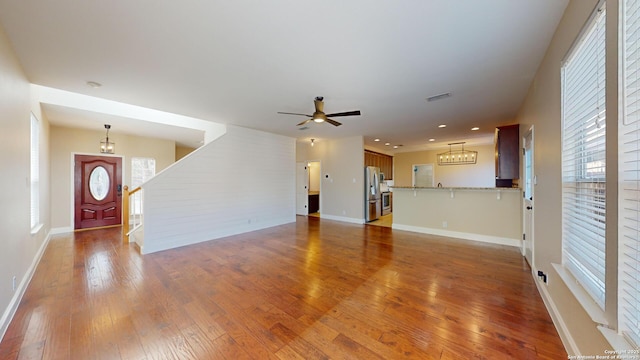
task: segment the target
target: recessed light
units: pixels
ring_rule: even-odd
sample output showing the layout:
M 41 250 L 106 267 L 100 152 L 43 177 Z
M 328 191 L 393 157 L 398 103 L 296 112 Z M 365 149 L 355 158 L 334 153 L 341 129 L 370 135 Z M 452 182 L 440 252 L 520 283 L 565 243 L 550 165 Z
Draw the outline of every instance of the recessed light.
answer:
M 428 140 L 430 142 L 434 142 L 435 140 L 436 139 L 432 138 Z
M 393 148 L 396 149 L 398 148 L 398 145 L 394 145 Z
M 388 142 L 383 145 L 388 146 L 391 144 Z
M 90 87 L 94 88 L 98 88 L 102 86 L 103 85 L 99 83 L 94 81 L 87 81 L 86 84 Z
M 438 125 L 439 128 L 444 128 L 448 125 L 442 124 Z
M 376 142 L 379 142 L 380 140 L 381 139 L 377 138 L 373 140 Z
M 476 131 L 479 130 L 479 127 L 475 127 L 471 128 L 472 131 Z

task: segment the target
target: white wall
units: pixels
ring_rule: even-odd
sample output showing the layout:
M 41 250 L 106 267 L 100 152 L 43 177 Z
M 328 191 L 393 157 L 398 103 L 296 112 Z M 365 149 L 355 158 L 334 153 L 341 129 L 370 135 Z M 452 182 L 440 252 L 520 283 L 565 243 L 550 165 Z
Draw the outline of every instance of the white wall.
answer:
M 226 134 L 190 154 L 161 173 L 144 185 L 144 238 L 143 253 L 149 253 L 210 240 L 231 235 L 283 224 L 295 221 L 295 139 L 235 126 L 228 126 Z
M 0 26 L 0 189 L 0 253 L 0 337 L 4 334 L 33 271 L 35 264 L 46 244 L 50 227 L 49 194 L 48 124 L 47 119 L 42 117 L 39 107 L 32 107 L 31 103 L 29 83 L 2 28 Z M 41 126 L 40 189 L 40 217 L 42 226 L 36 234 L 31 234 L 30 221 L 30 111 L 39 118 Z M 16 276 L 17 289 L 13 290 L 13 276 Z
M 321 161 L 321 189 L 320 198 L 322 218 L 358 223 L 364 223 L 364 141 L 362 136 L 356 136 L 333 140 L 315 140 L 315 146 L 311 147 L 308 141 L 301 141 L 297 143 L 296 152 L 296 162 Z

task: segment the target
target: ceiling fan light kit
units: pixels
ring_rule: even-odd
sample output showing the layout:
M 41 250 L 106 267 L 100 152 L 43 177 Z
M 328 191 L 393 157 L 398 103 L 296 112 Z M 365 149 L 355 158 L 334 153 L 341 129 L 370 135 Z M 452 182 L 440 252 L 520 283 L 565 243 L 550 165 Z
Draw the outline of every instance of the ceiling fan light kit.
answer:
M 330 117 L 357 116 L 361 115 L 361 112 L 359 110 L 344 112 L 337 113 L 325 114 L 323 110 L 324 105 L 322 96 L 319 96 L 314 99 L 315 110 L 313 115 L 298 113 L 282 112 L 278 112 L 278 114 L 294 115 L 305 116 L 310 118 L 297 124 L 297 126 L 301 126 L 306 124 L 312 121 L 318 123 L 326 122 L 332 125 L 337 126 L 343 125 L 339 122 L 329 118 Z

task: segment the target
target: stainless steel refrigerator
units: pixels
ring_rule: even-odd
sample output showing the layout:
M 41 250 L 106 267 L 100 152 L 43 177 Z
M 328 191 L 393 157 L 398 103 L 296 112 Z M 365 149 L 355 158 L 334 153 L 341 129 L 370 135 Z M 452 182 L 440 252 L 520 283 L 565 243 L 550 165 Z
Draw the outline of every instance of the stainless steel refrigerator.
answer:
M 380 181 L 380 168 L 369 166 L 365 168 L 365 206 L 366 222 L 370 222 L 379 218 L 381 214 L 381 210 L 382 206 L 381 202 Z

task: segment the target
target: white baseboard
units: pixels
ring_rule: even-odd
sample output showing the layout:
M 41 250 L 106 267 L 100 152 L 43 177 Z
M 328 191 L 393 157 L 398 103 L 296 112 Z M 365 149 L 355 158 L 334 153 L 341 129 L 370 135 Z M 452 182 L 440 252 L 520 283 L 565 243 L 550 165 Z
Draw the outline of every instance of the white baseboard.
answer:
M 579 354 L 578 347 L 574 340 L 553 300 L 550 295 L 545 284 L 536 276 L 537 270 L 532 267 L 532 275 L 537 288 L 540 294 L 554 325 L 569 356 L 574 356 Z
M 490 236 L 478 234 L 459 232 L 445 230 L 398 224 L 393 223 L 392 228 L 394 229 L 408 231 L 441 236 L 477 241 L 494 244 L 511 246 L 520 248 L 522 245 L 522 241 L 518 239 Z
M 57 228 L 52 228 L 49 233 L 49 235 L 52 235 L 65 234 L 71 233 L 75 230 L 71 227 L 59 227 Z
M 332 215 L 328 215 L 324 214 L 321 213 L 320 218 L 323 219 L 332 220 L 351 223 L 358 224 L 364 224 L 364 219 L 362 219 L 346 217 Z
M 48 233 L 35 256 L 30 266 L 20 282 L 8 306 L 5 310 L 0 319 L 0 341 L 2 340 L 8 328 L 10 323 L 14 316 L 23 297 L 27 287 L 30 282 L 41 259 L 52 235 L 53 230 Z

